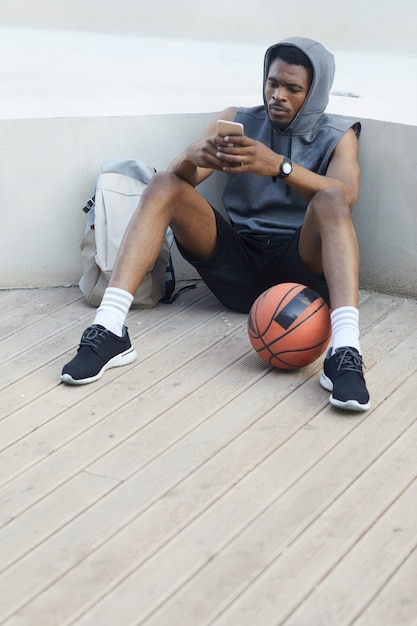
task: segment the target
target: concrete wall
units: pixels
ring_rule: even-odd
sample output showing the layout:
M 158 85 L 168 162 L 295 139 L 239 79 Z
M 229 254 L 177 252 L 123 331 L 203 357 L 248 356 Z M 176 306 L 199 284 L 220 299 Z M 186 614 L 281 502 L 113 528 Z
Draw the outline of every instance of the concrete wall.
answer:
M 331 112 L 355 116 L 363 122 L 360 148 L 362 175 L 361 193 L 353 215 L 361 250 L 361 285 L 370 289 L 417 297 L 417 111 L 414 106 L 417 96 L 417 42 L 414 36 L 416 9 L 414 2 L 380 3 L 377 8 L 368 1 L 345 3 L 332 2 L 330 13 L 327 2 L 298 2 L 296 11 L 281 8 L 278 16 L 276 2 L 258 2 L 256 11 L 238 8 L 238 2 L 159 2 L 155 6 L 132 0 L 49 0 L 1 0 L 0 25 L 11 24 L 8 48 L 1 47 L 6 37 L 0 38 L 0 79 L 3 89 L 0 104 L 0 208 L 2 223 L 0 238 L 0 288 L 76 284 L 81 274 L 80 241 L 86 220 L 81 208 L 90 195 L 101 162 L 112 158 L 143 158 L 162 170 L 186 145 L 200 135 L 213 113 L 231 104 L 259 104 L 261 50 L 284 35 L 295 34 L 315 37 L 330 47 L 356 46 L 353 54 L 337 55 L 337 80 L 330 106 Z M 157 56 L 162 40 L 150 52 L 147 38 L 90 36 L 85 29 L 82 39 L 52 29 L 61 26 L 163 36 L 170 32 L 161 59 Z M 215 205 L 220 206 L 221 174 L 203 184 L 201 192 Z M 189 46 L 181 36 L 191 34 L 196 38 L 223 37 L 241 42 L 233 46 L 196 42 Z M 194 276 L 186 264 L 176 258 L 179 279 Z M 34 25 L 48 27 L 31 40 L 29 30 L 15 28 Z M 218 22 L 221 7 L 231 16 L 237 13 L 240 19 Z M 165 68 L 163 61 L 177 56 L 174 63 Z M 163 81 L 153 67 L 164 68 Z M 391 49 L 406 56 L 386 55 Z M 60 41 L 65 39 L 66 47 L 59 50 Z M 129 90 L 137 82 L 138 92 Z M 72 52 L 79 51 L 76 63 Z M 374 54 L 379 45 L 384 52 Z
M 0 121 L 0 146 L 15 146 L 7 152 L 7 167 L 0 167 L 0 205 L 2 209 L 2 244 L 0 250 L 0 283 L 3 288 L 76 284 L 81 274 L 81 260 L 78 245 L 84 229 L 85 216 L 81 208 L 88 197 L 97 172 L 97 164 L 108 158 L 145 158 L 160 170 L 206 127 L 210 114 L 141 116 L 122 118 L 74 118 Z M 417 178 L 416 173 L 417 127 L 364 119 L 360 149 L 362 176 L 361 194 L 353 214 L 361 249 L 361 286 L 389 293 L 417 296 Z M 215 206 L 220 206 L 222 175 L 218 174 L 204 183 L 201 191 Z M 196 275 L 176 257 L 178 278 L 188 278 Z
M 361 285 L 380 292 L 417 296 L 417 125 L 396 124 L 367 119 L 363 121 L 363 130 L 360 142 L 360 161 L 362 170 L 361 191 L 353 216 L 359 242 L 361 258 Z
M 3 156 L 0 171 L 0 202 L 2 221 L 0 256 L 0 288 L 32 287 L 77 284 L 82 270 L 79 243 L 85 228 L 86 216 L 81 210 L 91 193 L 101 162 L 106 159 L 133 158 L 147 160 L 158 169 L 164 169 L 179 152 L 199 135 L 208 123 L 209 114 L 120 117 L 34 119 L 0 121 L 0 150 Z M 219 204 L 219 189 L 214 178 L 210 186 L 201 186 L 209 201 Z M 177 274 L 181 279 L 196 275 L 188 265 L 176 259 Z

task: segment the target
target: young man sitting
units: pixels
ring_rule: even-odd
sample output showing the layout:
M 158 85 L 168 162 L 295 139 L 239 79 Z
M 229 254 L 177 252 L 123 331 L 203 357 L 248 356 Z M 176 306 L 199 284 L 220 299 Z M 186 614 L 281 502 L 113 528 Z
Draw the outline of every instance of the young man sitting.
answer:
M 263 105 L 251 108 L 230 108 L 223 111 L 212 121 L 203 137 L 178 156 L 166 171 L 155 174 L 146 190 L 126 232 L 109 284 L 93 323 L 83 334 L 77 355 L 62 370 L 61 381 L 71 384 L 84 384 L 97 380 L 107 368 L 130 363 L 136 356 L 124 323 L 135 293 L 146 272 L 158 255 L 168 225 L 172 227 L 180 253 L 197 269 L 204 281 L 225 307 L 247 313 L 255 299 L 268 288 L 280 282 L 298 282 L 310 287 L 323 296 L 331 308 L 332 344 L 324 363 L 320 384 L 331 392 L 330 403 L 343 409 L 365 411 L 371 406 L 364 378 L 359 336 L 358 290 L 359 286 L 359 251 L 351 216 L 359 191 L 358 139 L 361 124 L 325 112 L 334 75 L 334 57 L 318 42 L 303 38 L 288 38 L 269 48 L 265 54 Z M 230 224 L 196 191 L 196 186 L 216 170 L 225 172 L 227 178 L 223 201 Z M 245 136 L 218 136 L 216 129 L 217 119 L 242 122 Z

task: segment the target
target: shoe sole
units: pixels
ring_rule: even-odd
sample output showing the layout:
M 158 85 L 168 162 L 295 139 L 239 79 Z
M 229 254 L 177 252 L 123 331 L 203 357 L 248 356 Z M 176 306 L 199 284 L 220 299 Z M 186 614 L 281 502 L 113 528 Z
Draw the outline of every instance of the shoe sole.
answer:
M 370 401 L 365 404 L 361 404 L 355 400 L 349 400 L 344 402 L 336 399 L 331 394 L 329 399 L 331 404 L 336 407 L 341 409 L 359 412 L 367 411 L 370 407 Z M 331 380 L 322 372 L 320 379 L 320 385 L 328 391 L 333 392 L 333 384 Z
M 118 367 L 130 364 L 138 357 L 135 349 L 132 347 L 122 353 L 117 355 L 107 362 L 97 374 L 91 377 L 80 379 L 75 379 L 68 373 L 61 375 L 60 380 L 66 384 L 77 385 L 82 385 L 94 382 L 100 379 L 105 371 L 111 368 Z

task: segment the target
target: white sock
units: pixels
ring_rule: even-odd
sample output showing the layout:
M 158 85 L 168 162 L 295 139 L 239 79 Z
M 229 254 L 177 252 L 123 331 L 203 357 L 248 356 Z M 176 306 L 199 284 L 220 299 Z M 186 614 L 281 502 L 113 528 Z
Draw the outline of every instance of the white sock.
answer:
M 360 355 L 361 353 L 359 339 L 359 310 L 355 307 L 347 306 L 337 308 L 331 312 L 332 342 L 333 355 L 337 348 L 349 346 L 357 349 Z
M 101 325 L 115 334 L 119 336 L 123 336 L 123 327 L 130 307 L 134 297 L 127 291 L 117 288 L 107 287 L 100 305 L 96 312 L 96 315 L 93 323 Z

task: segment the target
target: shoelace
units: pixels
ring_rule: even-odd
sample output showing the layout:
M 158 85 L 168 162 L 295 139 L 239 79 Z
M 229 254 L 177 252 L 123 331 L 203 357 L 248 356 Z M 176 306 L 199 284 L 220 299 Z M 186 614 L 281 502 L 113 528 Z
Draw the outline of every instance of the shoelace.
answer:
M 363 359 L 360 355 L 350 349 L 340 349 L 335 351 L 338 356 L 338 364 L 337 369 L 339 372 L 342 368 L 346 371 L 350 371 L 355 372 L 362 374 Z
M 108 330 L 104 328 L 100 328 L 96 326 L 92 326 L 85 330 L 81 338 L 80 342 L 80 346 L 84 346 L 97 347 L 101 339 L 105 338 L 109 334 Z

